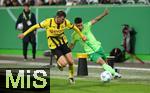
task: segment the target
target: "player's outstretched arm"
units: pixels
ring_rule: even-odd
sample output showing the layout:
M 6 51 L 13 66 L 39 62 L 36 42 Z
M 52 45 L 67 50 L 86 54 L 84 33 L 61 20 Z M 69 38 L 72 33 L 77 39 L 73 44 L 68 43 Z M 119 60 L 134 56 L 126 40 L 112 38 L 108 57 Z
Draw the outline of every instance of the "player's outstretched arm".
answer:
M 100 20 L 105 16 L 108 15 L 109 11 L 107 8 L 103 11 L 104 12 L 92 20 L 91 21 L 92 26 L 94 24 Z
M 19 34 L 18 37 L 19 38 L 23 39 L 26 35 L 34 31 L 39 28 L 40 28 L 40 25 L 38 24 L 36 24 L 34 25 L 28 29 L 28 30 L 23 33 Z

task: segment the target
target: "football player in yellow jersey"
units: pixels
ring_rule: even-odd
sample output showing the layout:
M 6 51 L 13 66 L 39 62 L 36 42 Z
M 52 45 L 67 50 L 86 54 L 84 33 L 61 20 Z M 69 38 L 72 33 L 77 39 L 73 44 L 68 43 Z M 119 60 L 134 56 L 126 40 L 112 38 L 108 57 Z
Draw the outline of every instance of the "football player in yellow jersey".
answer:
M 44 28 L 46 31 L 46 33 L 48 41 L 48 46 L 51 50 L 52 54 L 56 57 L 58 66 L 61 71 L 62 71 L 64 67 L 68 64 L 69 64 L 69 79 L 70 83 L 75 83 L 74 78 L 74 73 L 73 62 L 74 64 L 71 51 L 67 44 L 67 42 L 68 42 L 66 37 L 64 33 L 64 30 L 67 28 L 72 29 L 77 32 L 84 42 L 86 39 L 86 38 L 75 25 L 71 24 L 69 20 L 65 19 L 66 18 L 66 14 L 65 12 L 60 10 L 61 11 L 57 11 L 56 16 L 55 18 L 49 18 L 40 23 L 33 26 L 23 33 L 17 36 L 22 39 L 23 38 L 28 34 L 36 29 L 40 28 Z

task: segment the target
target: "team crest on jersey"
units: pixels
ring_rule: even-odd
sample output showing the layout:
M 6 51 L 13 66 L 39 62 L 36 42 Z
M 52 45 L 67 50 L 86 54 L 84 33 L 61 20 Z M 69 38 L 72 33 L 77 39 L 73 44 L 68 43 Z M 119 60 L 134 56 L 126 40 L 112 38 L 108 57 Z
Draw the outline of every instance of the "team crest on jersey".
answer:
M 64 29 L 65 27 L 65 25 L 62 25 L 61 28 Z

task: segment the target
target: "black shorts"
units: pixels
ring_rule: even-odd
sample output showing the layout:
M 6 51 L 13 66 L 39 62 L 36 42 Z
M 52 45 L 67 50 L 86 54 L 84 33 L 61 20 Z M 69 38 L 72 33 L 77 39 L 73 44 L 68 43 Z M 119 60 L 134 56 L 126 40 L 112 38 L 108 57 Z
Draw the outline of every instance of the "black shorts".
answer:
M 64 44 L 54 49 L 51 49 L 52 54 L 53 54 L 58 61 L 59 57 L 68 53 L 72 51 L 71 50 L 68 46 L 67 44 Z

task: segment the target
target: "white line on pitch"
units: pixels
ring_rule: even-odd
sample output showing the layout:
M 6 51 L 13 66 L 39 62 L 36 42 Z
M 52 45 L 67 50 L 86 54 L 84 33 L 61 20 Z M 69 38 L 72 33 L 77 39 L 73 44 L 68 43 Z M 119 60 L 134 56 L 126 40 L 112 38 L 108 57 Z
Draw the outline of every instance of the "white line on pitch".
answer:
M 150 69 L 148 68 L 141 68 L 129 67 L 114 67 L 121 70 L 134 70 L 139 71 L 137 70 L 144 71 L 150 71 Z M 103 67 L 100 66 L 88 65 L 88 68 L 95 68 L 98 69 Z M 75 67 L 78 67 L 78 65 L 75 65 Z M 56 64 L 53 65 L 58 66 Z
M 29 62 L 27 63 L 14 61 L 6 60 L 0 60 L 0 64 L 13 63 L 17 63 L 18 65 L 18 63 L 27 65 L 26 64 L 34 65 L 38 65 L 36 66 L 41 65 L 42 66 L 49 65 L 49 63 L 37 62 Z M 150 69 L 148 68 L 142 68 L 128 67 L 114 67 L 121 70 L 135 70 L 139 71 L 137 70 L 144 71 L 150 71 Z M 88 65 L 88 68 L 101 68 L 103 67 L 99 66 Z M 75 67 L 78 67 L 76 64 Z M 54 64 L 55 66 L 57 65 L 55 64 Z
M 7 7 L 7 11 L 10 16 L 13 20 L 15 23 L 17 20 L 16 18 L 10 9 L 8 8 Z
M 68 13 L 71 9 L 71 7 L 67 7 L 67 8 L 65 11 L 67 15 Z
M 49 63 L 39 62 L 24 62 L 20 61 L 19 63 L 19 61 L 15 61 L 5 60 L 0 60 L 0 64 L 14 64 L 18 63 L 16 64 L 29 65 L 38 66 L 42 66 L 49 65 Z

